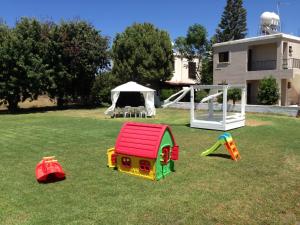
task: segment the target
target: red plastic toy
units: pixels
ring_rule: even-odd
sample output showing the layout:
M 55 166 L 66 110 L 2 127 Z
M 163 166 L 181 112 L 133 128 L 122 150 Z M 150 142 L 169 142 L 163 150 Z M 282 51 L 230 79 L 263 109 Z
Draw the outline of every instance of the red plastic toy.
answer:
M 55 160 L 55 156 L 51 156 L 49 157 L 43 157 L 43 159 L 37 164 L 36 169 L 36 178 L 38 182 L 43 183 L 53 182 L 63 180 L 65 179 L 65 174 L 60 164 Z

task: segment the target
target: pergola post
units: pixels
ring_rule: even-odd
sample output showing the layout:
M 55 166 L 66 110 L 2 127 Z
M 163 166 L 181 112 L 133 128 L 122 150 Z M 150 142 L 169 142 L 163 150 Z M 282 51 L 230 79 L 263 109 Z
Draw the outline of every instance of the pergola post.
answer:
M 190 93 L 190 117 L 191 123 L 194 119 L 194 107 L 195 109 L 194 100 L 194 88 L 195 87 L 191 86 Z
M 246 88 L 244 87 L 242 88 L 241 101 L 241 117 L 244 118 L 245 116 L 246 99 Z
M 228 87 L 229 86 L 225 85 L 223 87 L 223 103 L 222 107 L 223 111 L 223 119 L 222 121 L 223 123 L 224 128 L 226 124 L 227 110 L 227 93 Z

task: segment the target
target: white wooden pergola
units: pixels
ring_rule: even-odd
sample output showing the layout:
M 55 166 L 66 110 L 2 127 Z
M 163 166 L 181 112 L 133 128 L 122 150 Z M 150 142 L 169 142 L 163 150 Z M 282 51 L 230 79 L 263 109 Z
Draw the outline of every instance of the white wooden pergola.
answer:
M 246 94 L 246 87 L 243 85 L 191 85 L 190 88 L 191 97 L 190 102 L 191 106 L 190 109 L 190 125 L 191 127 L 207 129 L 220 130 L 225 131 L 245 126 L 245 116 Z M 195 91 L 199 91 L 202 90 L 209 90 L 217 93 L 210 95 L 202 100 L 200 103 L 207 102 L 208 112 L 208 116 L 204 118 L 200 119 L 195 117 L 195 105 L 194 101 Z M 228 100 L 227 98 L 228 90 L 233 88 L 237 89 L 241 89 L 241 99 L 240 110 L 234 113 L 229 115 L 227 105 L 228 107 Z M 223 96 L 223 100 L 222 105 L 220 109 L 222 113 L 221 116 L 217 117 L 214 114 L 214 110 L 213 99 L 221 95 Z

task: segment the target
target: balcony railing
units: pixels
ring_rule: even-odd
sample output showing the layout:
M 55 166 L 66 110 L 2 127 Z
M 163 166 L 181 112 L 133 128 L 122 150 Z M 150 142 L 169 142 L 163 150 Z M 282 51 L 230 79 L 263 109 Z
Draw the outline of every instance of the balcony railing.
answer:
M 248 66 L 248 71 L 252 71 L 267 70 L 275 70 L 276 68 L 276 60 L 261 60 L 259 61 L 251 61 Z
M 283 59 L 283 69 L 287 69 L 298 68 L 300 69 L 300 59 L 292 58 L 288 58 L 290 59 Z

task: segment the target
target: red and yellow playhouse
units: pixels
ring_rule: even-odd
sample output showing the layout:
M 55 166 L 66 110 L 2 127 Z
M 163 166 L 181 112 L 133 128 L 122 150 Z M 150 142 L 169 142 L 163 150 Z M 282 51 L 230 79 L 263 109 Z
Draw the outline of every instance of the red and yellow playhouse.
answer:
M 122 172 L 153 180 L 159 180 L 174 171 L 174 161 L 178 159 L 179 148 L 176 143 L 172 133 L 171 129 L 168 125 L 139 123 L 135 122 L 127 122 L 122 127 L 118 136 L 115 147 L 107 150 L 108 162 L 108 166 L 117 169 Z

